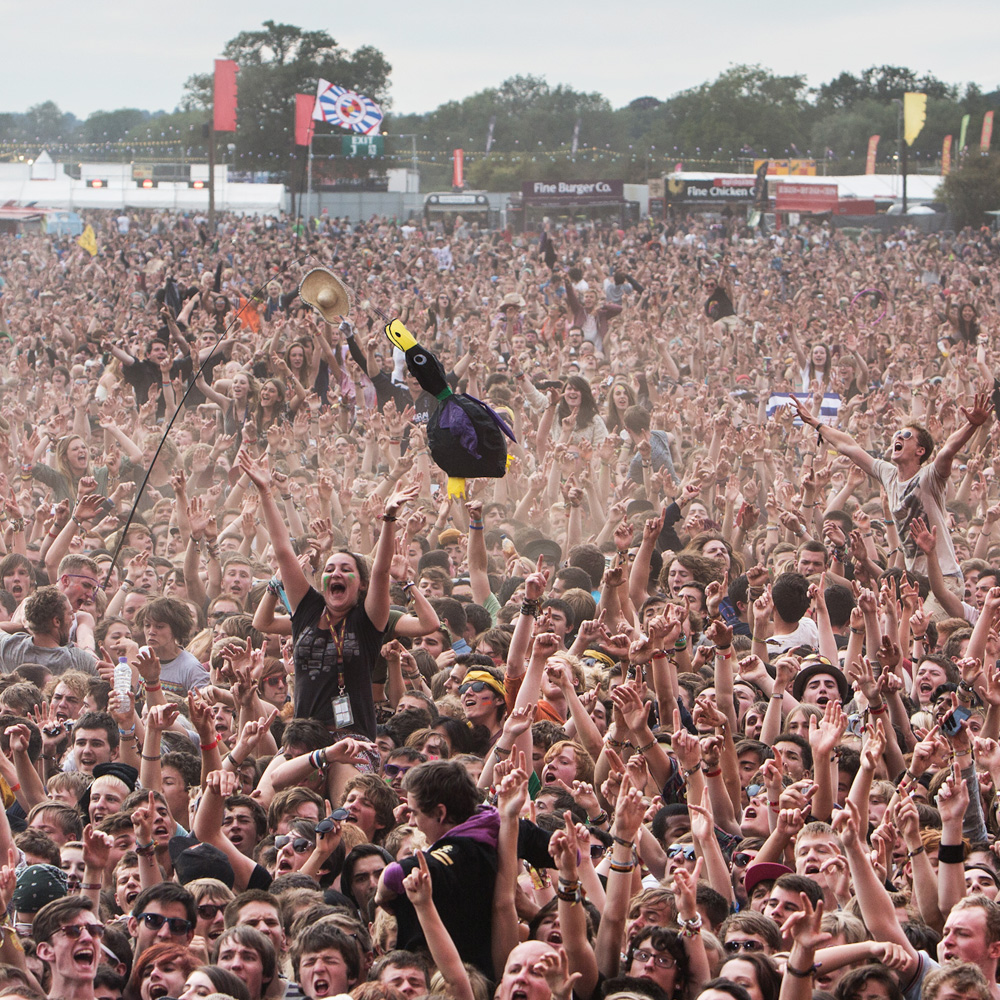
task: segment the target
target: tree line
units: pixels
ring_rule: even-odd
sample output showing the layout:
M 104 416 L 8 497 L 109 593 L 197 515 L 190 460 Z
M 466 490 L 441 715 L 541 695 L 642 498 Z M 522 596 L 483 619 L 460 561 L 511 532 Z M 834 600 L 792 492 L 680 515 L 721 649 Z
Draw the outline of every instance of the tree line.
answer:
M 351 87 L 379 101 L 386 112 L 387 156 L 399 166 L 410 162 L 412 142 L 392 138 L 401 134 L 416 134 L 417 157 L 423 176 L 450 178 L 449 158 L 454 147 L 465 149 L 468 181 L 476 187 L 508 191 L 526 178 L 603 177 L 640 180 L 663 173 L 679 161 L 693 167 L 758 156 L 815 158 L 831 172 L 862 171 L 869 135 L 880 134 L 879 161 L 891 160 L 898 150 L 902 95 L 909 90 L 928 94 L 927 122 L 911 151 L 912 170 L 937 163 L 945 134 L 953 134 L 956 147 L 962 115 L 972 116 L 967 143 L 976 147 L 984 113 L 1000 105 L 1000 91 L 984 92 L 976 83 L 952 84 L 898 65 L 875 66 L 810 87 L 804 75 L 779 75 L 760 65 L 733 65 L 717 77 L 669 97 L 639 96 L 624 107 L 614 108 L 604 95 L 551 84 L 541 76 L 519 76 L 422 114 L 393 115 L 389 97 L 391 66 L 381 51 L 368 45 L 349 53 L 326 32 L 267 20 L 259 29 L 239 32 L 221 53 L 239 64 L 239 113 L 237 134 L 217 136 L 224 159 L 238 168 L 301 176 L 304 160 L 294 149 L 294 94 L 314 92 L 319 77 Z M 0 148 L 8 152 L 33 148 L 72 149 L 93 159 L 103 152 L 163 159 L 205 158 L 212 78 L 210 72 L 187 79 L 177 109 L 168 114 L 129 108 L 97 112 L 81 121 L 47 100 L 20 114 L 0 114 Z M 383 169 L 384 164 L 339 161 L 334 142 L 314 144 L 323 171 L 342 176 Z M 319 124 L 319 132 L 339 131 Z

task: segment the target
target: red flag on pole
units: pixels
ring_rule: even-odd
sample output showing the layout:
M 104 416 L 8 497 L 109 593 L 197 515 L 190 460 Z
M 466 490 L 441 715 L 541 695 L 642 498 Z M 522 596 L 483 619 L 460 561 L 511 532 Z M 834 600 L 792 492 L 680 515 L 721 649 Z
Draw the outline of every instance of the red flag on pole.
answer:
M 214 131 L 235 132 L 237 127 L 237 63 L 231 60 L 215 59 L 214 88 Z
M 316 97 L 310 94 L 296 94 L 295 133 L 295 141 L 297 145 L 308 146 L 311 142 L 313 136 L 314 128 L 312 115 Z
M 990 149 L 993 125 L 994 113 L 992 110 L 985 113 L 984 118 L 981 135 L 981 145 L 980 143 L 981 152 L 988 153 Z
M 458 148 L 453 151 L 453 179 L 452 184 L 455 189 L 464 189 L 464 149 Z

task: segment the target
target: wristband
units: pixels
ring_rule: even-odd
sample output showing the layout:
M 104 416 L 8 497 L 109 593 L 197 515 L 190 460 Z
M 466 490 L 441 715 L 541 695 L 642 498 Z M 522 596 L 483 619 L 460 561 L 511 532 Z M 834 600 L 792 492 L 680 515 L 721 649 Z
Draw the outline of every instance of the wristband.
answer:
M 938 851 L 938 862 L 950 864 L 963 864 L 965 859 L 965 852 L 962 844 L 956 844 L 952 845 L 940 844 Z
M 478 530 L 483 531 L 485 526 L 481 523 L 470 522 L 470 530 Z
M 651 659 L 655 660 L 658 659 L 666 659 L 667 655 L 665 651 L 661 649 L 662 650 L 654 650 L 652 654 Z
M 395 522 L 398 518 L 395 516 L 387 515 L 383 514 L 381 518 L 384 522 Z
M 621 838 L 614 834 L 610 834 L 614 843 L 624 847 L 634 848 L 634 842 Z
M 921 844 L 920 846 L 912 851 L 908 851 L 907 854 L 910 859 L 920 854 L 925 852 L 926 848 L 924 844 Z
M 589 819 L 589 823 L 592 825 L 602 825 L 608 822 L 609 818 L 608 813 L 603 810 L 595 816 Z
M 713 770 L 708 770 L 702 769 L 703 773 L 706 778 L 716 777 L 722 773 L 721 766 Z
M 617 873 L 631 873 L 635 867 L 635 860 L 625 863 L 621 863 L 611 860 L 609 867 L 609 871 Z
M 658 742 L 655 737 L 645 746 L 635 747 L 637 753 L 642 754 L 646 751 L 652 748 Z
M 809 979 L 813 978 L 817 967 L 814 965 L 807 970 L 803 971 L 797 970 L 790 965 L 786 963 L 785 971 L 794 978 Z
M 21 782 L 16 783 L 16 784 L 9 786 L 9 790 L 14 793 L 21 789 Z
M 217 737 L 212 743 L 208 744 L 200 744 L 200 749 L 204 752 L 210 751 L 218 746 L 221 738 Z
M 147 755 L 142 752 L 141 757 L 142 760 L 151 762 L 160 760 L 162 755 L 161 754 L 151 755 Z
M 877 707 L 869 705 L 869 711 L 874 715 L 881 714 L 887 711 L 888 707 L 884 701 Z
M 122 730 L 120 727 L 118 731 L 120 737 L 127 737 L 135 734 L 136 728 L 134 724 L 129 730 Z
M 154 685 L 145 684 L 144 689 L 147 692 L 156 692 L 161 690 L 161 685 L 162 684 L 158 683 Z
M 508 748 L 503 748 L 496 744 L 493 749 L 495 756 L 501 759 L 504 759 L 510 756 L 511 750 Z

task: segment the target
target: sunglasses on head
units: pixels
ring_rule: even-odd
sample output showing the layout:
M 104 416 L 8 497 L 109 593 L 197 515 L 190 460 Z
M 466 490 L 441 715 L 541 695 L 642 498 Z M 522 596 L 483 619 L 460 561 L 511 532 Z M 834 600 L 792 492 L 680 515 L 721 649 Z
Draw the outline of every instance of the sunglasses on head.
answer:
M 187 920 L 183 918 L 173 917 L 166 917 L 160 914 L 147 912 L 142 914 L 141 918 L 147 927 L 154 931 L 159 931 L 166 923 L 171 933 L 177 935 L 190 933 L 191 927 L 191 923 Z
M 275 838 L 274 843 L 275 848 L 280 851 L 285 846 L 291 844 L 293 851 L 297 854 L 304 854 L 313 849 L 313 845 L 311 841 L 303 837 L 294 837 L 290 835 L 280 835 Z
M 669 847 L 667 853 L 668 857 L 674 858 L 682 855 L 684 859 L 690 861 L 695 859 L 695 849 L 693 845 L 684 845 L 674 844 Z
M 85 924 L 64 925 L 58 929 L 60 932 L 65 933 L 67 937 L 73 940 L 78 939 L 85 928 L 93 938 L 102 938 L 105 932 L 105 928 L 103 924 L 97 923 L 83 923 Z
M 730 954 L 735 954 L 741 951 L 754 952 L 763 950 L 763 944 L 757 940 L 749 939 L 750 940 L 737 941 L 733 940 L 725 942 L 723 946 L 725 951 Z
M 198 915 L 205 920 L 213 920 L 219 912 L 225 909 L 226 904 L 202 903 L 196 906 Z
M 459 688 L 459 694 L 463 694 L 471 690 L 475 693 L 480 693 L 488 688 L 489 686 L 485 681 L 477 680 L 471 682 L 463 683 Z
M 733 855 L 733 862 L 735 866 L 741 867 L 745 867 L 754 861 L 754 856 L 744 852 L 739 852 Z

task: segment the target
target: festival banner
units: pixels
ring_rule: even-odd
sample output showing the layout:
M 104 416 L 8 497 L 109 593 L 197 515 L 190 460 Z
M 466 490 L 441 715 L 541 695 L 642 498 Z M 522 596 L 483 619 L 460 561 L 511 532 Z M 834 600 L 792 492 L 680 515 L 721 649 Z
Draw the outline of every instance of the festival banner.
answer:
M 315 101 L 311 94 L 296 94 L 295 117 L 295 144 L 301 146 L 307 146 L 311 143 L 314 132 L 312 113 Z
M 216 59 L 214 77 L 214 97 L 213 126 L 215 131 L 234 132 L 237 127 L 237 63 L 231 60 Z
M 914 142 L 924 127 L 926 116 L 927 95 L 923 93 L 908 92 L 904 94 L 904 139 L 908 146 L 912 146 Z
M 324 80 L 319 79 L 316 99 L 312 117 L 316 120 L 330 123 L 352 131 L 367 135 L 377 133 L 383 120 L 382 109 L 370 98 Z
M 960 129 L 960 133 L 958 147 L 958 152 L 960 156 L 963 154 L 966 148 L 966 144 L 967 130 L 971 120 L 971 114 L 967 114 L 962 117 Z
M 993 125 L 994 112 L 992 110 L 985 113 L 981 134 L 980 149 L 982 153 L 988 153 L 990 149 Z
M 946 176 L 950 173 L 951 159 L 952 134 L 944 137 L 942 152 L 942 168 L 941 166 L 942 175 Z
M 453 150 L 453 175 L 452 184 L 453 188 L 460 189 L 464 188 L 464 151 L 461 147 Z
M 880 139 L 880 135 L 876 134 L 870 137 L 868 144 L 866 162 L 866 175 L 871 175 L 875 174 L 875 170 L 877 147 Z

